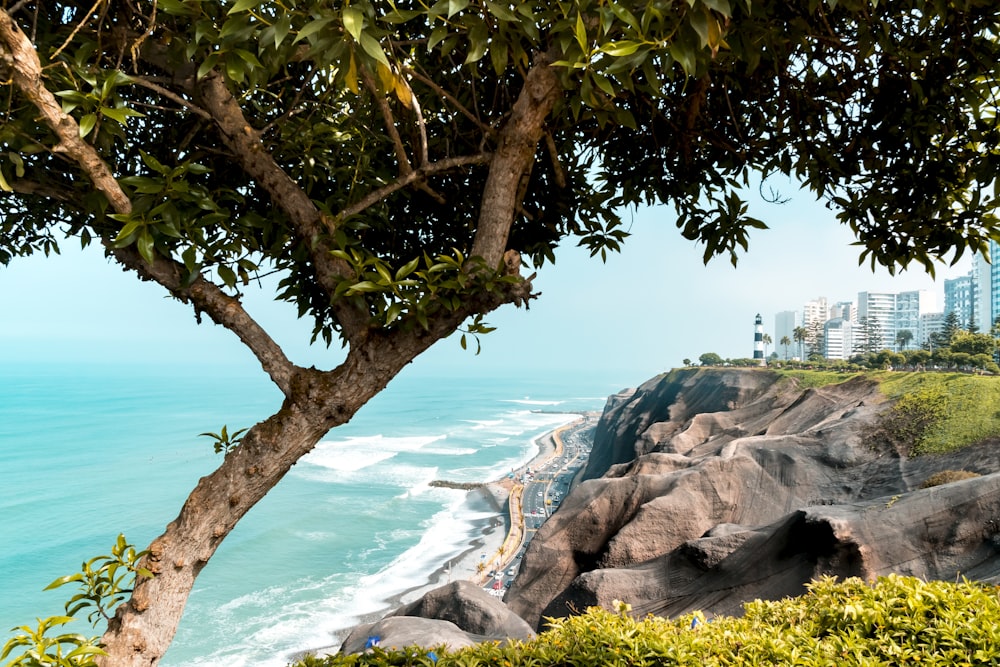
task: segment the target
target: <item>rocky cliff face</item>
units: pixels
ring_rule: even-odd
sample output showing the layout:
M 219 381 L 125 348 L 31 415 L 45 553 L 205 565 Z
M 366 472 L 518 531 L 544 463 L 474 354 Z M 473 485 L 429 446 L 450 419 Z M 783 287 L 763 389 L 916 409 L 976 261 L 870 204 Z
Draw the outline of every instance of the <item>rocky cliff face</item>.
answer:
M 696 608 L 711 613 L 738 613 L 743 600 L 801 594 L 805 583 L 822 574 L 874 576 L 894 572 L 949 580 L 960 574 L 987 580 L 1000 575 L 1000 474 L 1000 449 L 990 442 L 949 456 L 910 458 L 874 448 L 867 433 L 888 404 L 873 381 L 859 379 L 817 389 L 800 389 L 795 381 L 763 369 L 687 369 L 651 380 L 637 389 L 612 396 L 597 428 L 594 450 L 584 476 L 532 542 L 506 600 L 510 608 L 536 628 L 544 617 L 559 616 L 618 599 L 631 603 L 635 612 L 674 615 Z M 978 472 L 985 476 L 919 491 L 918 487 L 930 474 L 949 468 Z

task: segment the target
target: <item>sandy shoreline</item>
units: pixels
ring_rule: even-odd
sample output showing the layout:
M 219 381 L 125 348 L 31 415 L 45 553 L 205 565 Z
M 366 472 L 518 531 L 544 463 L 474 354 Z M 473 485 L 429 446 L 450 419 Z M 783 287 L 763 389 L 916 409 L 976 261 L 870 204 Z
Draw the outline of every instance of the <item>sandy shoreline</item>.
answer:
M 484 558 L 488 562 L 495 558 L 511 530 L 511 519 L 509 501 L 514 481 L 506 477 L 488 482 L 480 487 L 467 492 L 467 504 L 474 509 L 479 509 L 490 516 L 482 518 L 475 534 L 463 552 L 441 565 L 429 575 L 426 582 L 391 597 L 386 602 L 385 609 L 363 616 L 357 624 L 370 623 L 381 619 L 386 613 L 419 598 L 427 592 L 455 580 L 475 578 L 479 564 Z M 534 440 L 538 450 L 532 459 L 513 472 L 518 476 L 528 468 L 538 469 L 541 463 L 552 456 L 556 449 L 554 435 L 560 431 L 578 424 L 581 420 L 577 419 L 539 436 Z M 326 647 L 307 650 L 293 657 L 297 660 L 307 654 L 321 655 L 338 651 L 341 643 L 354 626 L 332 630 L 336 644 Z

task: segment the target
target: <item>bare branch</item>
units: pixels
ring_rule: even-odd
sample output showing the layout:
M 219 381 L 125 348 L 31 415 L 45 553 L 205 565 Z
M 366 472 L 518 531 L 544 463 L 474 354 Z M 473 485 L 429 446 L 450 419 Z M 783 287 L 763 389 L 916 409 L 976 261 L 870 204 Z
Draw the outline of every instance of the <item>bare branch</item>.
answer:
M 463 166 L 489 163 L 491 156 L 488 152 L 475 155 L 444 159 L 412 171 L 390 184 L 370 193 L 360 201 L 342 210 L 337 217 L 339 221 L 364 210 L 393 193 L 411 184 L 417 183 L 431 175 Z
M 187 109 L 193 113 L 207 120 L 212 120 L 212 116 L 208 112 L 177 94 L 155 83 L 147 78 L 133 75 L 129 78 L 135 83 L 173 101 Z
M 436 82 L 416 71 L 409 68 L 403 68 L 404 72 L 412 76 L 435 91 L 440 96 L 450 102 L 459 112 L 470 120 L 485 134 L 489 136 L 495 134 L 495 129 L 487 124 L 482 123 L 480 119 L 463 105 L 452 95 L 439 86 Z
M 281 348 L 244 308 L 238 298 L 228 295 L 214 283 L 201 277 L 196 278 L 192 284 L 186 285 L 183 264 L 157 256 L 152 264 L 143 259 L 135 247 L 115 248 L 106 242 L 105 246 L 119 263 L 136 272 L 142 279 L 154 281 L 168 289 L 171 294 L 183 302 L 192 304 L 197 312 L 204 312 L 216 323 L 233 332 L 254 353 L 261 365 L 285 396 L 290 396 L 293 378 L 296 368 L 285 355 Z
M 362 65 L 359 69 L 362 80 L 382 114 L 386 132 L 392 141 L 399 166 L 399 171 L 401 175 L 409 174 L 412 170 L 404 145 L 395 125 L 395 120 L 385 95 L 379 90 L 367 68 Z

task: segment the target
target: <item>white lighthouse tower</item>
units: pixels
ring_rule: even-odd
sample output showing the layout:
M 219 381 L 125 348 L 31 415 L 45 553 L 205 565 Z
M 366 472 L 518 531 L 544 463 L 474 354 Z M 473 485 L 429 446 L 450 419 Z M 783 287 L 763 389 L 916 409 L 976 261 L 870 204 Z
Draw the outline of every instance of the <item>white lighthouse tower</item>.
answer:
M 759 366 L 765 366 L 764 347 L 763 338 L 764 330 L 761 315 L 758 313 L 755 318 L 755 324 L 754 347 L 753 358 Z

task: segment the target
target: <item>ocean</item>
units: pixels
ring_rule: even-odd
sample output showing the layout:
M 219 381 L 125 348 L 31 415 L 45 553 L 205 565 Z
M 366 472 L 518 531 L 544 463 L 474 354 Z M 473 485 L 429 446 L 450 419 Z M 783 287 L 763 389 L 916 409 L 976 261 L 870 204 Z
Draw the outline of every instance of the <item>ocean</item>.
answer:
M 337 631 L 387 607 L 394 596 L 425 583 L 429 575 L 463 551 L 496 515 L 487 505 L 462 491 L 427 486 L 434 479 L 482 483 L 502 476 L 537 453 L 536 438 L 576 418 L 574 411 L 600 411 L 609 395 L 647 379 L 625 373 L 576 371 L 535 377 L 439 375 L 420 370 L 400 376 L 348 424 L 329 433 L 234 530 L 198 578 L 175 640 L 162 663 L 166 667 L 268 667 L 285 665 L 296 652 L 337 643 Z M 276 411 L 281 396 L 263 374 L 222 367 L 112 366 L 80 363 L 70 365 L 4 364 L 0 374 L 0 645 L 10 636 L 6 629 L 35 622 L 35 618 L 63 613 L 62 604 L 73 592 L 68 587 L 42 592 L 55 578 L 78 571 L 83 561 L 108 552 L 119 532 L 141 549 L 173 519 L 196 480 L 213 469 L 219 460 L 211 441 L 198 433 L 249 426 Z M 78 619 L 65 630 L 93 634 L 85 619 Z

